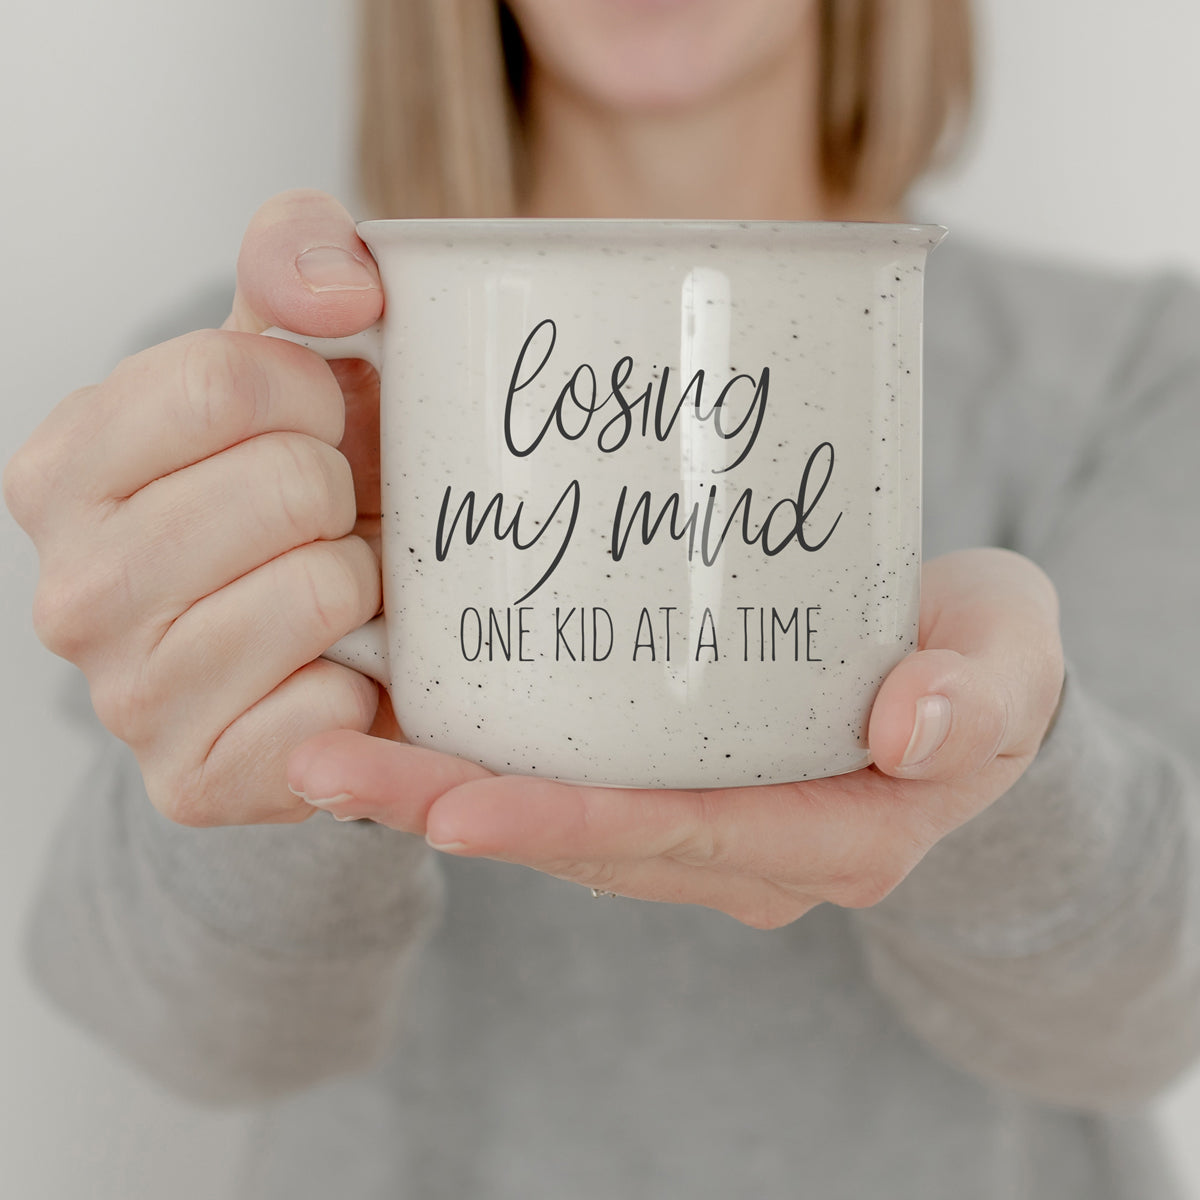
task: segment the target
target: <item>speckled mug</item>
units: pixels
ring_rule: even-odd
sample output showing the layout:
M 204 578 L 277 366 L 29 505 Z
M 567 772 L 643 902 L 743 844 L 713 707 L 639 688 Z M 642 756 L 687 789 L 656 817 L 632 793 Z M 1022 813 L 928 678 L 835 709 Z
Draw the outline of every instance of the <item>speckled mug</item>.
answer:
M 921 334 L 925 256 L 946 231 L 934 225 L 624 221 L 413 221 L 364 222 L 358 229 L 380 266 L 387 308 L 380 325 L 348 339 L 315 339 L 272 330 L 329 358 L 364 357 L 380 370 L 384 615 L 327 653 L 385 684 L 407 738 L 501 771 L 608 785 L 708 787 L 796 780 L 847 772 L 867 765 L 866 726 L 873 697 L 886 674 L 916 645 L 920 568 Z

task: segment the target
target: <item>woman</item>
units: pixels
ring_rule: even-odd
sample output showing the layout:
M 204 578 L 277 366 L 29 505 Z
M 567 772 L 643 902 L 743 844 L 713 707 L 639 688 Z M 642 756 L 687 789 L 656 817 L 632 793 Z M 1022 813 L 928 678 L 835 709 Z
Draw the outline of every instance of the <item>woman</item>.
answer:
M 122 740 L 64 830 L 34 919 L 33 964 L 50 993 L 156 1075 L 194 1096 L 269 1101 L 246 1195 L 1103 1197 L 1169 1195 L 1136 1110 L 1189 1063 L 1200 1045 L 1200 797 L 1194 759 L 1197 563 L 1174 552 L 1165 523 L 1196 512 L 1187 474 L 1197 429 L 1196 291 L 1168 280 L 1132 285 L 1014 262 L 948 243 L 932 260 L 928 304 L 927 547 L 921 646 L 884 682 L 871 716 L 874 769 L 826 781 L 707 795 L 604 793 L 508 778 L 404 745 L 375 685 L 315 656 L 378 608 L 375 386 L 361 363 L 335 366 L 256 334 L 271 323 L 322 336 L 369 326 L 382 307 L 377 275 L 348 215 L 330 198 L 301 192 L 260 209 L 243 242 L 234 307 L 222 331 L 186 336 L 127 360 L 106 383 L 67 398 L 9 467 L 6 494 L 42 555 L 36 622 L 47 645 L 82 666 L 103 722 Z M 836 0 L 515 0 L 499 19 L 488 4 L 378 3 L 367 8 L 363 176 L 386 214 L 800 218 L 901 218 L 907 187 L 961 116 L 969 76 L 961 6 Z M 586 887 L 668 904 L 592 903 Z

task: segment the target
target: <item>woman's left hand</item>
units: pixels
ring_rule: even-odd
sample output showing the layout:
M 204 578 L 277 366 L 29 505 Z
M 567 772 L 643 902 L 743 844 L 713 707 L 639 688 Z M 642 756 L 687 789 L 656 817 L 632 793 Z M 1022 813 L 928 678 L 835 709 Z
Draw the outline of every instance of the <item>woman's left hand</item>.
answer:
M 656 791 L 577 786 L 523 777 L 497 776 L 469 762 L 422 748 L 347 731 L 320 734 L 296 749 L 289 762 L 289 785 L 311 803 L 344 818 L 365 818 L 419 836 L 444 853 L 509 861 L 606 892 L 648 900 L 690 903 L 715 908 L 759 929 L 790 923 L 823 901 L 854 908 L 875 905 L 903 879 L 934 844 L 1004 795 L 1034 759 L 1055 713 L 1064 678 L 1055 589 L 1033 562 L 1007 551 L 983 549 L 952 553 L 924 565 L 919 648 L 885 678 L 872 708 L 868 734 L 874 765 L 846 775 L 797 783 L 729 789 Z

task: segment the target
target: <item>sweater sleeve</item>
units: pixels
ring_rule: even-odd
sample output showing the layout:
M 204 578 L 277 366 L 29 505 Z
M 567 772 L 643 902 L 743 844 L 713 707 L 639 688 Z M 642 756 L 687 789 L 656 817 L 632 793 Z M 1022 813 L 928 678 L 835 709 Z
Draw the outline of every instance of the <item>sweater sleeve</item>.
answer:
M 167 1086 L 194 1099 L 214 1103 L 262 1100 L 368 1064 L 380 1054 L 390 1034 L 404 970 L 439 908 L 440 878 L 425 843 L 366 822 L 340 824 L 320 813 L 300 825 L 204 829 L 179 827 L 159 815 L 147 800 L 136 763 L 126 747 L 105 735 L 103 750 L 61 823 L 31 911 L 25 950 L 34 981 L 66 1014 Z
M 856 915 L 873 979 L 907 1024 L 937 1052 L 969 1072 L 1051 1102 L 1093 1110 L 1120 1108 L 1152 1097 L 1200 1054 L 1200 626 L 1200 522 L 1195 457 L 1200 445 L 1200 301 L 1190 288 L 1167 285 L 1152 291 L 1135 345 L 1117 362 L 1095 421 L 1072 440 L 1062 428 L 1044 439 L 1051 446 L 1075 442 L 1068 460 L 1043 466 L 1060 480 L 1020 515 L 1018 549 L 1041 563 L 1059 588 L 1069 679 L 1058 721 L 1026 775 L 986 812 L 942 841 L 882 904 Z

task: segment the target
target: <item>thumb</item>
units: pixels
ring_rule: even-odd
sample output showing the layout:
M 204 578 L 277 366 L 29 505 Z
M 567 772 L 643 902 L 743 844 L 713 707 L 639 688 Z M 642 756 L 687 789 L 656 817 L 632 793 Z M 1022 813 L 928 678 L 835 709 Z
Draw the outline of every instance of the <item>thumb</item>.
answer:
M 277 195 L 257 210 L 245 233 L 237 265 L 237 289 L 231 314 L 224 324 L 224 329 L 255 333 L 273 325 L 311 336 L 339 337 L 365 330 L 379 319 L 384 301 L 377 267 L 365 244 L 358 238 L 354 220 L 342 205 L 326 194 L 315 190 L 297 190 Z
M 956 782 L 977 775 L 998 758 L 1020 760 L 1022 770 L 1039 748 L 1058 703 L 1063 682 L 1063 655 L 1059 636 L 1057 599 L 1052 583 L 1032 561 L 1007 551 L 987 549 L 950 554 L 926 564 L 922 577 L 920 649 L 900 663 L 882 684 L 871 713 L 868 737 L 877 768 L 899 778 Z

